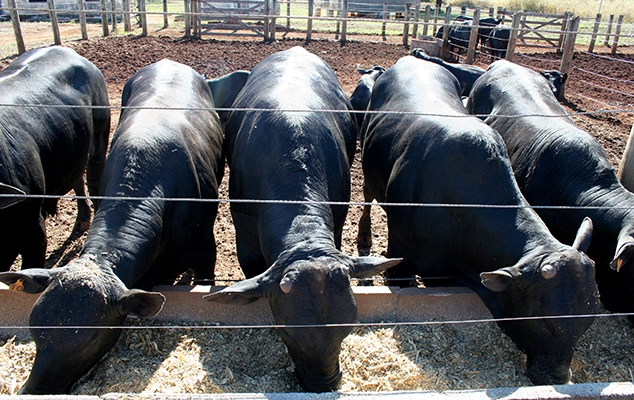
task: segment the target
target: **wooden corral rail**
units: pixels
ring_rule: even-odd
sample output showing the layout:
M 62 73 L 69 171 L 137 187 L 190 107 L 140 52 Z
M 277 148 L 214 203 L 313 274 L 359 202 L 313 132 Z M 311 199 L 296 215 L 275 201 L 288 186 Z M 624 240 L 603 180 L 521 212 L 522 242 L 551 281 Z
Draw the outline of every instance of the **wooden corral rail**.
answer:
M 285 34 L 291 31 L 291 17 L 306 22 L 306 41 L 310 43 L 313 20 L 324 19 L 320 11 L 327 7 L 327 19 L 336 21 L 335 39 L 346 44 L 347 22 L 351 20 L 350 4 L 363 3 L 382 7 L 378 13 L 382 18 L 375 21 L 383 25 L 382 36 L 386 40 L 386 23 L 399 23 L 403 25 L 403 46 L 409 46 L 409 37 L 418 38 L 421 32 L 424 40 L 434 35 L 441 25 L 450 25 L 453 18 L 450 6 L 446 11 L 447 19 L 444 23 L 438 18 L 442 10 L 429 4 L 423 7 L 419 1 L 395 0 L 297 0 L 184 0 L 185 37 L 212 33 L 223 34 L 233 34 L 241 36 L 260 36 L 266 41 L 275 40 L 275 31 L 281 28 L 275 24 L 276 19 L 286 18 Z M 131 18 L 137 18 L 142 31 L 141 36 L 147 35 L 147 15 L 160 13 L 146 11 L 145 0 L 108 0 L 92 1 L 90 11 L 86 5 L 88 0 L 46 0 L 45 6 L 38 3 L 37 12 L 50 15 L 55 44 L 62 44 L 56 16 L 70 13 L 68 9 L 61 9 L 60 3 L 65 7 L 72 3 L 77 8 L 70 11 L 79 17 L 83 40 L 88 40 L 86 17 L 91 14 L 100 15 L 104 36 L 109 35 L 108 21 L 112 21 L 112 29 L 116 31 L 117 17 L 123 17 L 125 33 L 132 31 Z M 564 38 L 572 30 L 570 26 L 572 14 L 556 15 L 529 13 L 512 13 L 498 6 L 496 15 L 508 25 L 512 23 L 515 34 L 515 41 L 509 44 L 508 58 L 512 58 L 515 45 L 524 46 L 545 45 L 563 51 Z M 600 32 L 601 14 L 597 14 L 592 31 L 580 32 L 592 36 L 588 51 L 593 52 L 597 38 L 606 46 L 611 45 L 613 56 L 617 51 L 624 16 L 610 16 L 605 34 Z M 0 14 L 10 15 L 19 54 L 26 51 L 20 25 L 21 13 L 33 13 L 33 5 L 26 0 L 0 0 Z M 308 15 L 291 15 L 291 3 L 308 3 Z M 163 0 L 163 28 L 167 28 L 169 12 L 167 5 L 168 0 Z M 475 14 L 477 10 L 462 7 L 460 15 Z M 398 12 L 400 21 L 389 21 L 391 13 Z M 286 14 L 283 18 L 279 12 L 280 4 L 286 4 Z M 395 4 L 406 1 L 401 13 Z M 494 10 L 491 6 L 488 11 L 488 17 L 494 17 Z M 468 63 L 474 62 L 471 58 L 464 61 Z M 481 10 L 484 17 L 487 10 Z

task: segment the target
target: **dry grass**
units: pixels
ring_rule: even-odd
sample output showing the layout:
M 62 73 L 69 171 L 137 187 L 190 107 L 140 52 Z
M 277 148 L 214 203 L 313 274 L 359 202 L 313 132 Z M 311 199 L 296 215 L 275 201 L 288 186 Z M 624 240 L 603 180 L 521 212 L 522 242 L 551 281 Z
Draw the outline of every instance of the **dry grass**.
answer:
M 72 389 L 75 395 L 100 395 L 113 392 L 143 394 L 285 392 L 301 391 L 294 374 L 294 367 L 282 341 L 273 329 L 224 329 L 220 327 L 203 328 L 181 324 L 175 327 L 134 318 L 114 349 L 86 376 Z M 454 325 L 359 327 L 344 340 L 340 358 L 343 374 L 341 391 L 352 392 L 411 390 L 434 390 L 439 391 L 523 386 L 531 385 L 524 371 L 524 356 L 494 323 L 465 324 Z M 579 345 L 572 364 L 574 382 L 615 382 L 631 380 L 634 358 L 632 343 L 633 327 L 622 317 L 601 318 L 587 331 Z M 33 342 L 20 343 L 9 339 L 2 342 L 0 353 L 0 394 L 15 394 L 28 375 L 35 353 Z

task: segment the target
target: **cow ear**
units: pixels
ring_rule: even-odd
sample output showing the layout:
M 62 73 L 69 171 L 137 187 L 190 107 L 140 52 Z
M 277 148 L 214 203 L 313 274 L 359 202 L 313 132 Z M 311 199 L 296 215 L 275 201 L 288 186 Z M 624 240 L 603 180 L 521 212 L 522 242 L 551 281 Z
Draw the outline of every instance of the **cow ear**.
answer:
M 3 209 L 25 200 L 25 197 L 26 193 L 22 190 L 16 187 L 6 184 L 0 183 L 0 194 L 5 195 L 0 197 L 0 209 Z M 18 195 L 15 197 L 7 195 Z
M 139 317 L 152 317 L 158 314 L 162 309 L 165 302 L 165 298 L 163 294 L 156 292 L 148 292 L 136 289 L 134 289 L 125 291 L 120 301 L 120 306 L 121 310 L 124 315 L 133 315 Z
M 390 259 L 366 256 L 364 257 L 359 257 L 354 260 L 350 275 L 353 278 L 368 278 L 381 273 L 398 264 L 404 259 L 400 258 L 390 258 Z
M 265 292 L 264 287 L 259 277 L 254 277 L 234 284 L 220 291 L 207 295 L 203 296 L 204 299 L 208 301 L 239 305 L 243 305 L 251 303 L 257 300 L 261 297 L 265 297 Z
M 593 225 L 592 221 L 589 217 L 585 217 L 578 231 L 577 232 L 576 237 L 572 245 L 572 247 L 576 250 L 586 253 L 592 239 L 593 229 Z
M 627 234 L 621 234 L 618 241 L 616 248 L 617 249 L 614 258 L 610 263 L 610 267 L 618 272 L 620 271 L 622 266 L 630 260 L 634 254 L 634 239 L 631 235 Z
M 490 290 L 494 292 L 501 292 L 509 290 L 515 285 L 515 281 L 521 273 L 518 267 L 509 267 L 490 272 L 485 272 L 480 274 L 482 284 Z
M 568 73 L 563 73 L 561 76 L 561 82 L 563 85 L 566 81 L 568 77 Z
M 21 271 L 13 272 L 6 272 L 0 273 L 0 282 L 2 282 L 9 286 L 11 290 L 21 291 L 32 294 L 41 293 L 48 285 L 55 270 L 34 268 Z
M 236 71 L 215 79 L 208 79 L 207 84 L 211 90 L 215 106 L 219 108 L 230 108 L 238 94 L 242 89 L 248 79 L 250 71 Z

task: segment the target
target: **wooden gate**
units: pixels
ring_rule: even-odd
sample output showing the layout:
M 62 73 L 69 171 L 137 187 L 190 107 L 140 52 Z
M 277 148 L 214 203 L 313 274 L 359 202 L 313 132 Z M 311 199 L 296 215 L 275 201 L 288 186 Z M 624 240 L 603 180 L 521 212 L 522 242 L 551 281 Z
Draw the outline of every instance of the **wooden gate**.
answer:
M 517 44 L 529 47 L 551 47 L 561 49 L 564 41 L 565 35 L 572 13 L 568 12 L 561 15 L 555 14 L 546 14 L 523 12 L 520 19 L 517 36 Z M 513 18 L 514 13 L 503 10 L 498 10 L 498 18 L 501 18 L 503 23 L 506 21 L 509 25 Z
M 266 40 L 274 38 L 275 26 L 275 16 L 279 14 L 279 5 L 276 0 L 195 0 L 195 11 L 197 23 L 194 24 L 194 35 L 198 37 L 205 35 L 218 34 L 240 36 L 261 36 Z

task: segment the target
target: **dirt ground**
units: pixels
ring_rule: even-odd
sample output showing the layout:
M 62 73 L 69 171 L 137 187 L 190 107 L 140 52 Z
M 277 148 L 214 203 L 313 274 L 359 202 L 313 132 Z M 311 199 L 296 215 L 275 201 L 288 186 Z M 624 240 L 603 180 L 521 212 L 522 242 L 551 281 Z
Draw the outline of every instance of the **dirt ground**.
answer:
M 274 331 L 208 331 L 182 327 L 171 331 L 131 330 L 126 332 L 113 352 L 74 389 L 74 394 L 100 394 L 110 392 L 186 393 L 266 391 L 270 392 L 299 391 L 291 361 Z M 466 327 L 455 326 L 380 328 L 360 328 L 344 342 L 343 357 L 344 378 L 343 389 L 352 391 L 367 390 L 461 389 L 527 385 L 523 364 L 523 356 L 493 324 Z M 279 40 L 273 43 L 225 38 L 194 40 L 184 39 L 182 33 L 162 31 L 146 37 L 115 35 L 65 43 L 93 62 L 103 73 L 107 81 L 111 105 L 119 106 L 123 84 L 137 69 L 164 58 L 181 62 L 210 77 L 217 77 L 239 69 L 251 70 L 266 55 L 295 46 L 302 46 L 321 57 L 333 68 L 346 92 L 351 95 L 358 78 L 357 68 L 368 68 L 378 64 L 387 68 L 408 52 L 396 38 L 384 43 L 377 37 L 364 42 L 352 41 L 343 46 L 331 36 L 318 35 L 307 45 L 303 39 Z M 634 56 L 630 48 L 623 48 L 616 58 L 602 58 L 578 52 L 573 60 L 574 68 L 568 81 L 566 106 L 579 126 L 596 136 L 605 148 L 613 165 L 618 166 L 634 119 L 631 111 L 634 100 Z M 573 364 L 575 382 L 621 381 L 630 380 L 633 360 L 631 327 L 621 318 L 605 318 L 587 333 Z M 73 201 L 62 199 L 57 216 L 48 219 L 48 267 L 61 266 L 76 256 L 81 249 L 85 235 L 71 232 L 75 216 Z M 233 229 L 228 203 L 221 203 L 215 227 L 218 256 L 216 278 L 221 285 L 243 278 L 236 258 Z M 372 249 L 357 248 L 355 240 L 361 206 L 352 205 L 344 230 L 343 251 L 351 255 L 384 255 L 387 243 L 386 219 L 379 207 L 374 207 L 374 235 Z M 34 352 L 32 343 L 19 343 L 9 340 L 1 342 L 5 354 L 23 354 L 23 361 L 4 364 L 0 351 L 0 366 L 9 364 L 11 379 L 0 380 L 0 394 L 14 393 L 28 373 Z M 558 69 L 560 56 L 554 52 L 521 49 L 517 62 L 535 69 Z M 352 170 L 352 201 L 362 201 L 362 176 L 358 150 Z M 122 380 L 121 376 L 133 369 L 139 378 Z M 226 174 L 221 190 L 221 198 L 227 199 Z M 12 57 L 0 58 L 0 68 L 10 64 Z M 361 367 L 355 364 L 355 357 L 373 365 Z M 119 111 L 114 109 L 112 129 L 116 128 Z M 477 64 L 485 68 L 488 59 L 480 56 Z M 178 362 L 188 364 L 189 368 L 177 367 Z M 232 361 L 224 360 L 227 350 Z M 433 346 L 429 344 L 429 337 L 435 338 Z

